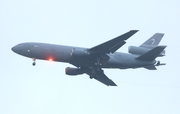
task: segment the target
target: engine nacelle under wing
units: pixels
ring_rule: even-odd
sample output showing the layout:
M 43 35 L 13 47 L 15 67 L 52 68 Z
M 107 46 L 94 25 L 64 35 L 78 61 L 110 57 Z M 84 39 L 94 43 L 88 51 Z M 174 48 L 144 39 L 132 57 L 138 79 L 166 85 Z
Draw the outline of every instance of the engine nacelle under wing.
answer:
M 68 67 L 65 69 L 65 73 L 68 75 L 77 75 L 85 73 L 84 70 L 78 68 L 74 68 Z
M 128 51 L 128 52 L 132 54 L 141 55 L 151 50 L 152 48 L 139 47 L 133 46 L 129 46 Z M 159 55 L 159 57 L 165 56 L 165 50 L 163 50 Z

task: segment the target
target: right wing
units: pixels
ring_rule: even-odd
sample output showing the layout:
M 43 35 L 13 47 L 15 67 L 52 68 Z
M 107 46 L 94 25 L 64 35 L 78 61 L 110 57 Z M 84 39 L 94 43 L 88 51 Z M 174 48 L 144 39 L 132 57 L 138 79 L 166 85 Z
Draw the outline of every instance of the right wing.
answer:
M 103 70 L 101 70 L 94 75 L 90 72 L 86 72 L 86 74 L 87 74 L 91 77 L 106 85 L 109 86 L 117 86 L 115 83 L 104 74 Z
M 138 30 L 132 30 L 128 32 L 113 39 L 101 44 L 89 49 L 88 48 L 88 52 L 93 53 L 101 53 L 105 54 L 109 53 L 113 53 L 126 43 L 125 40 L 126 40 L 136 33 Z
M 100 73 L 97 77 L 93 78 L 104 84 L 108 86 L 118 86 L 116 84 L 103 73 L 101 75 Z

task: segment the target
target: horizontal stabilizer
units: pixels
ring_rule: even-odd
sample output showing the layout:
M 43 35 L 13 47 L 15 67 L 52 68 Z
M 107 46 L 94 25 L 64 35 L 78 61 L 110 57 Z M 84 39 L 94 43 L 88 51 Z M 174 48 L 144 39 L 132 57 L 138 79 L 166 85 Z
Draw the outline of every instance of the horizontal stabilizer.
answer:
M 157 58 L 158 56 L 166 47 L 167 46 L 158 46 L 156 47 L 142 55 L 136 58 L 138 60 L 147 61 L 151 61 L 155 60 L 156 56 Z
M 101 44 L 89 49 L 88 48 L 88 52 L 93 53 L 113 53 L 127 42 L 124 41 L 126 40 L 136 33 L 138 30 L 132 30 L 128 32 L 113 39 Z

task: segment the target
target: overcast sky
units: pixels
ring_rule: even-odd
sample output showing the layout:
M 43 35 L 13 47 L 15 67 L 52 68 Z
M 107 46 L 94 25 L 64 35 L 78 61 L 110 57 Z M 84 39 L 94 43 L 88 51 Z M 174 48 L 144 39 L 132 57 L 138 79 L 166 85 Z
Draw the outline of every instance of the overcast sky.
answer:
M 0 40 L 1 44 L 0 87 L 0 114 L 121 114 L 180 114 L 180 61 L 179 43 L 180 35 L 180 4 L 179 0 L 109 0 L 53 0 L 49 1 L 45 0 L 0 0 Z M 138 69 L 131 69 L 125 70 L 115 69 L 109 69 L 105 70 L 106 75 L 114 81 L 119 86 L 115 87 L 108 87 L 94 79 L 90 80 L 88 76 L 84 74 L 76 77 L 72 77 L 65 75 L 65 68 L 73 65 L 62 63 L 37 60 L 36 67 L 32 66 L 32 59 L 21 56 L 16 54 L 11 51 L 11 47 L 19 43 L 26 42 L 40 42 L 85 47 L 89 48 L 104 42 L 133 29 L 140 31 L 130 38 L 124 46 L 117 51 L 122 52 L 128 52 L 128 45 L 139 45 L 156 33 L 165 33 L 165 34 L 160 44 L 169 46 L 166 49 L 166 56 L 158 59 L 168 64 L 160 67 L 155 71 L 150 71 L 142 68 Z

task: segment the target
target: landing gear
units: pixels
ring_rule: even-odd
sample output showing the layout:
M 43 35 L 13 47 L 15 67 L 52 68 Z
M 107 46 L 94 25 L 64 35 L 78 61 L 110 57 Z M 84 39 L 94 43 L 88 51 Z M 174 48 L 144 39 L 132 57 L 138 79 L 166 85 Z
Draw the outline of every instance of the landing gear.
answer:
M 93 76 L 92 75 L 88 78 L 93 79 Z
M 35 66 L 36 64 L 36 62 L 33 62 L 32 65 Z
M 98 56 L 97 61 L 95 64 L 95 68 L 93 68 L 97 70 L 93 70 L 93 72 L 97 72 L 101 70 L 102 62 L 101 63 L 101 58 L 99 57 Z
M 100 68 L 94 67 L 93 67 L 90 72 L 89 77 L 90 75 L 90 79 L 96 78 L 95 79 L 100 75 L 105 72 L 99 67 Z
M 94 62 L 94 65 L 90 67 L 87 67 L 86 72 L 89 76 L 90 80 L 91 79 L 95 78 L 93 79 L 99 79 L 101 75 L 104 75 L 104 71 L 102 69 L 103 62 L 104 64 L 108 59 L 101 57 L 97 57 Z
M 36 59 L 34 57 L 33 60 L 34 62 L 32 64 L 34 67 L 36 65 L 36 61 L 35 63 Z
M 102 65 L 101 60 L 98 56 L 97 61 L 95 64 L 97 66 L 101 66 Z

